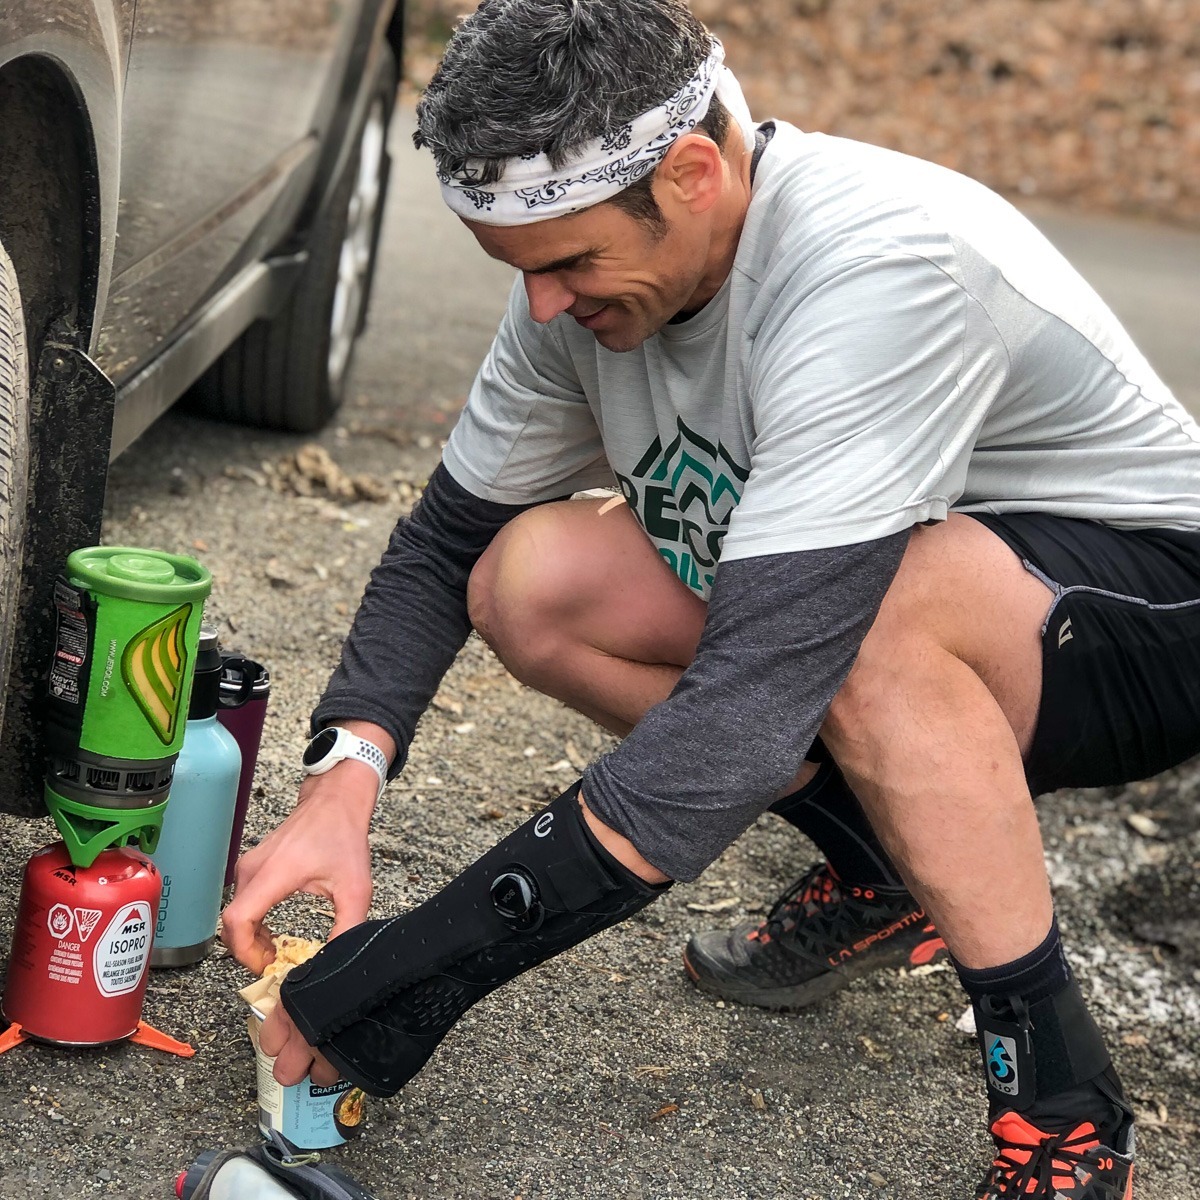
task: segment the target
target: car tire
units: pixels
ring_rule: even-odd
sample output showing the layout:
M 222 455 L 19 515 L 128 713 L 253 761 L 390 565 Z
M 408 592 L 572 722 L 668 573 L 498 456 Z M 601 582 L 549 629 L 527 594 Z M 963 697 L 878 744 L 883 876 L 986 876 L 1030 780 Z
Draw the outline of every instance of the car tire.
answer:
M 0 242 L 0 723 L 2 727 L 16 625 L 26 518 L 29 450 L 28 415 L 29 372 L 23 311 L 16 273 L 4 246 Z
M 325 207 L 308 235 L 309 258 L 283 310 L 272 319 L 255 322 L 194 385 L 189 398 L 193 407 L 211 417 L 252 426 L 294 432 L 313 432 L 325 426 L 342 404 L 357 337 L 364 328 L 381 223 L 388 165 L 386 137 L 397 86 L 396 63 L 390 49 L 384 46 L 383 62 L 354 147 Z

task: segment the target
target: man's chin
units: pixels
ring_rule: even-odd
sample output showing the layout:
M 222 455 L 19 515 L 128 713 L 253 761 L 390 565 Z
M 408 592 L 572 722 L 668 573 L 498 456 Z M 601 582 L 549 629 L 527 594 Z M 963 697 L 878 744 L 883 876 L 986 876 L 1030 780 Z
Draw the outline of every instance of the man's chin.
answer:
M 594 332 L 595 339 L 604 349 L 614 353 L 628 353 L 636 350 L 646 341 L 644 337 L 635 338 L 612 331 Z
M 605 349 L 614 353 L 627 353 L 638 349 L 659 330 L 655 329 L 646 330 L 641 328 L 635 329 L 617 327 L 591 331 L 595 339 Z

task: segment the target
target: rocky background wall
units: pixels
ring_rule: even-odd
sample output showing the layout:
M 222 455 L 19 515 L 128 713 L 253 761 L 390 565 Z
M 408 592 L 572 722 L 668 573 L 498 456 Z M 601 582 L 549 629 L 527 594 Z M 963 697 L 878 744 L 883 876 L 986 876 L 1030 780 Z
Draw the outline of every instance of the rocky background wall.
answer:
M 802 126 L 876 143 L 944 163 L 1012 196 L 1037 197 L 1090 210 L 1132 213 L 1200 228 L 1200 0 L 692 0 L 693 10 L 724 42 L 756 117 L 777 116 Z M 469 4 L 459 0 L 409 0 L 412 41 L 408 80 L 420 88 L 435 67 L 440 43 Z

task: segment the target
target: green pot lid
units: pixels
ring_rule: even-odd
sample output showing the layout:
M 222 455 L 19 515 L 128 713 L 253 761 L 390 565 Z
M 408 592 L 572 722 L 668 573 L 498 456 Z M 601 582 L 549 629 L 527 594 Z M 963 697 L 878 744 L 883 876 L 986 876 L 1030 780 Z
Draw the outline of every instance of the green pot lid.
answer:
M 172 564 L 156 557 L 140 553 L 125 553 L 112 556 L 106 564 L 107 575 L 111 578 L 138 583 L 157 585 L 169 585 L 175 582 L 176 573 Z
M 193 558 L 152 550 L 124 547 L 91 547 L 74 551 L 67 559 L 68 573 L 75 582 L 101 594 L 138 601 L 169 604 L 205 600 L 211 589 L 211 573 Z

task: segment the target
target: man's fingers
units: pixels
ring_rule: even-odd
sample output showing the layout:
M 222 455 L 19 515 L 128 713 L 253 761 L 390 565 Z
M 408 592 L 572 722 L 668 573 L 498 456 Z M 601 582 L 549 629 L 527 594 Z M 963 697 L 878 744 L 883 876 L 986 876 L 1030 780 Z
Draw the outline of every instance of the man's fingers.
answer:
M 271 932 L 262 919 L 270 904 L 258 911 L 258 906 L 254 904 L 252 892 L 243 895 L 239 893 L 222 913 L 221 936 L 223 942 L 236 959 L 256 974 L 261 975 L 266 966 L 274 959 L 274 949 Z
M 332 1086 L 338 1082 L 340 1076 L 336 1068 L 331 1065 L 319 1052 L 313 1050 L 313 1060 L 309 1074 L 314 1085 L 321 1087 L 327 1087 Z
M 259 1030 L 259 1045 L 266 1057 L 275 1057 L 280 1053 L 292 1034 L 299 1034 L 294 1024 L 282 1005 L 277 1005 L 265 1018 Z
M 291 1086 L 302 1081 L 309 1073 L 313 1052 L 297 1031 L 293 1030 L 291 1036 L 275 1057 L 273 1076 L 275 1080 L 284 1086 Z
M 294 1085 L 308 1075 L 316 1086 L 332 1086 L 340 1079 L 337 1070 L 318 1052 L 307 1044 L 285 1009 L 280 1004 L 267 1016 L 259 1032 L 259 1045 L 264 1055 L 275 1060 L 272 1076 L 284 1086 Z
M 308 1076 L 316 1086 L 332 1086 L 339 1078 L 337 1070 L 313 1048 L 307 1044 L 284 1008 L 277 1006 L 266 1018 L 259 1034 L 259 1043 L 264 1055 L 275 1059 L 273 1077 L 283 1086 L 292 1086 Z

